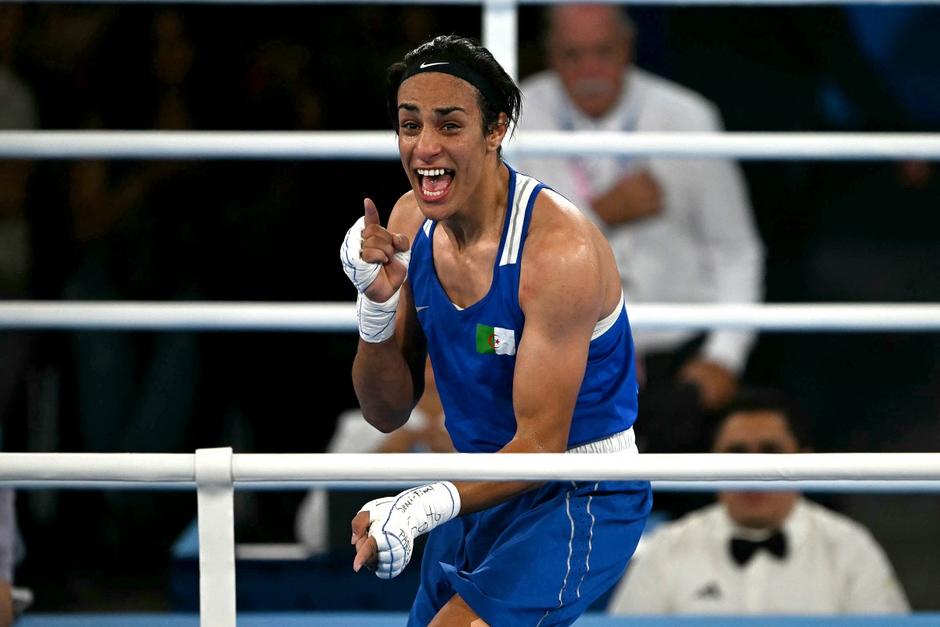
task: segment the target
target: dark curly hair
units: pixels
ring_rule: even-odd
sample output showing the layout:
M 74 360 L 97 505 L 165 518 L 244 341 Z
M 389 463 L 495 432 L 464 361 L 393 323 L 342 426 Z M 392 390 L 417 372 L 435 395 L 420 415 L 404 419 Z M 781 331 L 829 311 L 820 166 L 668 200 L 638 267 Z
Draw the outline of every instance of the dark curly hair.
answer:
M 398 91 L 406 71 L 420 63 L 446 61 L 462 64 L 477 74 L 488 83 L 486 91 L 491 97 L 487 98 L 477 87 L 477 100 L 482 113 L 484 134 L 490 132 L 498 122 L 500 113 L 505 113 L 512 124 L 517 122 L 521 112 L 522 96 L 520 89 L 495 59 L 490 51 L 475 40 L 454 35 L 442 35 L 425 42 L 404 56 L 403 60 L 390 66 L 386 74 L 387 108 L 393 130 L 398 131 Z

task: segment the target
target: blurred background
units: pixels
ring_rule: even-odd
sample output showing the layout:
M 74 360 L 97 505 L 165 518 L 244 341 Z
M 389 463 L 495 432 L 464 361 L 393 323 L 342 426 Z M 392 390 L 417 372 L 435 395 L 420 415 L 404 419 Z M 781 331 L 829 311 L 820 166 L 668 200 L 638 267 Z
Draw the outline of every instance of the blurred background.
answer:
M 321 130 L 386 129 L 383 69 L 428 37 L 445 32 L 480 37 L 481 10 L 467 6 L 215 6 L 0 3 L 0 129 Z M 14 299 L 353 301 L 354 293 L 336 258 L 341 239 L 369 195 L 385 214 L 408 185 L 397 162 L 317 161 L 38 161 L 0 160 L 0 297 Z M 357 341 L 353 333 L 213 333 L 0 332 L 0 417 L 5 451 L 190 452 L 199 447 L 233 446 L 237 452 L 318 452 L 324 450 L 339 414 L 356 403 L 348 373 Z M 940 10 L 934 7 L 672 8 L 636 5 L 630 12 L 638 27 L 637 64 L 696 90 L 717 104 L 730 131 L 940 131 Z M 766 300 L 773 302 L 940 302 L 940 172 L 935 162 L 743 162 L 757 223 L 767 251 Z M 17 514 L 26 551 L 17 571 L 17 582 L 34 590 L 37 611 L 167 610 L 171 608 L 172 545 L 194 518 L 192 492 L 20 491 Z M 784 388 L 812 417 L 817 451 L 940 451 L 940 337 L 936 334 L 767 334 L 761 335 L 746 370 L 745 381 Z M 868 526 L 889 553 L 915 610 L 938 610 L 940 502 L 935 497 L 840 495 L 829 501 Z M 291 542 L 299 493 L 238 494 L 236 538 L 244 542 Z M 544 69 L 540 7 L 520 9 L 520 76 Z

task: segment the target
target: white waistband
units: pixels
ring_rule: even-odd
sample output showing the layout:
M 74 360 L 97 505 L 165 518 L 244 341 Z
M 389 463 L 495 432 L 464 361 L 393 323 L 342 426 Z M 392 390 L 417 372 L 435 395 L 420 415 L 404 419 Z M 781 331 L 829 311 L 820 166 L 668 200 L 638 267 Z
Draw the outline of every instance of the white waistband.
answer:
M 605 438 L 579 445 L 568 450 L 567 453 L 615 453 L 638 454 L 638 450 L 636 446 L 634 431 L 632 427 L 624 431 L 619 432 Z

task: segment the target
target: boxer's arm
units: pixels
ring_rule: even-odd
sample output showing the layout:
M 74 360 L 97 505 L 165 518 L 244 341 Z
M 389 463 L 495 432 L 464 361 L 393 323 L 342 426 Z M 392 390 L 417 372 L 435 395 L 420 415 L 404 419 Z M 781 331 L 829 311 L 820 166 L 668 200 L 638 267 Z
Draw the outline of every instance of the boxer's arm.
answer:
M 396 258 L 406 251 L 410 257 L 411 238 L 420 227 L 423 218 L 410 192 L 398 200 L 392 212 L 387 230 L 380 225 L 378 214 L 370 200 L 366 204 L 365 227 L 361 234 L 361 258 L 363 262 L 380 265 L 369 285 L 360 288 L 360 339 L 352 371 L 354 388 L 364 416 L 368 422 L 385 433 L 393 431 L 406 422 L 423 391 L 423 376 L 426 357 L 426 343 L 418 322 L 407 280 L 407 268 Z M 362 333 L 363 325 L 371 330 L 388 328 L 378 333 Z M 384 299 L 379 305 L 372 299 Z M 396 300 L 393 306 L 388 299 Z M 371 311 L 377 306 L 378 313 Z

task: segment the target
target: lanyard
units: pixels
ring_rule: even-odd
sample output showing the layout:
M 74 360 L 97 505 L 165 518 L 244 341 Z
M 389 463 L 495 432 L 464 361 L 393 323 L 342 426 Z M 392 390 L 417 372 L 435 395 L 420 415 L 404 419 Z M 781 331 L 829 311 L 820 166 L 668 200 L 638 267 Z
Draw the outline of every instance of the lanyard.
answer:
M 590 166 L 589 159 L 582 157 L 569 157 L 567 160 L 575 188 L 580 197 L 587 200 L 592 200 L 595 195 L 590 174 Z M 573 105 L 570 99 L 566 96 L 558 118 L 560 130 L 571 131 L 575 130 Z M 622 131 L 631 132 L 636 130 L 638 124 L 639 112 L 638 102 L 629 103 L 620 127 Z M 620 171 L 627 172 L 635 166 L 630 157 L 622 156 L 616 159 Z

